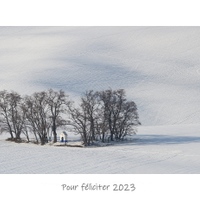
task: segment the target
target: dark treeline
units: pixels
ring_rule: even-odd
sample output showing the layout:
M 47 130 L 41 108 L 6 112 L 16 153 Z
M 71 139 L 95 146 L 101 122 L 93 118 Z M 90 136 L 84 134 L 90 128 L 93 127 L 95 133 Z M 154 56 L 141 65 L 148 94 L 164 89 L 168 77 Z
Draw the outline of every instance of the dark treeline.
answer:
M 140 124 L 136 104 L 132 101 L 127 101 L 124 89 L 114 90 L 110 89 L 102 91 L 88 91 L 83 94 L 81 98 L 80 105 L 76 106 L 68 98 L 68 97 L 63 90 L 57 91 L 50 89 L 49 90 L 35 93 L 31 95 L 22 96 L 16 92 L 13 91 L 9 92 L 5 90 L 0 92 L 0 122 L 1 132 L 6 132 L 10 134 L 10 140 L 17 141 L 21 141 L 22 135 L 24 135 L 29 143 L 30 139 L 30 135 L 34 136 L 36 143 L 45 144 L 49 139 L 51 134 L 53 134 L 53 143 L 57 142 L 57 129 L 63 127 L 63 128 L 67 126 L 72 127 L 72 131 L 80 135 L 84 145 L 89 145 L 96 141 L 107 142 L 117 140 L 122 140 L 127 134 L 135 134 L 136 130 L 136 126 Z

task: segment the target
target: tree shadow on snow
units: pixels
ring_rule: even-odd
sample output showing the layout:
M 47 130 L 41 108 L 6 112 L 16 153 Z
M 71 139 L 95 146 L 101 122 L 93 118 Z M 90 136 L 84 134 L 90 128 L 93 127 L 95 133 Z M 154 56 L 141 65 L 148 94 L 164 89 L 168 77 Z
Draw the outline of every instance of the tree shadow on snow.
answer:
M 139 136 L 134 142 L 134 144 L 148 145 L 158 145 L 175 144 L 179 144 L 200 143 L 200 137 L 194 136 L 179 136 L 157 135 L 141 135 L 143 136 Z

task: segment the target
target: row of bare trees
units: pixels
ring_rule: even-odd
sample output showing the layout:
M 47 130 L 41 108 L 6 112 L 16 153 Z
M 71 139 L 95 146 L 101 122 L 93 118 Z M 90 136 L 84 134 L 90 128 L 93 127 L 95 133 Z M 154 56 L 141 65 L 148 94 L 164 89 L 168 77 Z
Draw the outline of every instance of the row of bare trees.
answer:
M 116 90 L 111 89 L 102 91 L 86 91 L 83 95 L 79 106 L 75 106 L 73 102 L 68 100 L 68 96 L 62 90 L 56 91 L 51 89 L 47 91 L 37 92 L 29 96 L 28 95 L 23 97 L 16 92 L 0 91 L 0 119 L 1 131 L 5 131 L 9 133 L 12 140 L 21 140 L 21 136 L 25 135 L 28 141 L 30 141 L 30 135 L 33 135 L 37 143 L 45 144 L 47 141 L 51 133 L 53 133 L 53 142 L 57 142 L 57 128 L 64 126 L 71 126 L 73 132 L 80 134 L 82 140 L 85 145 L 89 145 L 95 141 L 101 141 L 103 142 L 123 139 L 128 134 L 136 133 L 136 126 L 140 124 L 136 104 L 132 101 L 127 101 L 124 89 Z
M 66 125 L 66 121 L 62 118 L 62 114 L 65 113 L 65 107 L 67 103 L 67 97 L 62 90 L 58 91 L 58 92 L 51 89 L 50 90 L 41 92 L 37 92 L 30 96 L 26 96 L 22 98 L 19 94 L 13 91 L 9 92 L 5 90 L 0 92 L 0 112 L 1 116 L 0 121 L 1 127 L 1 131 L 5 131 L 9 133 L 12 140 L 17 140 L 15 141 L 21 140 L 21 135 L 24 134 L 29 142 L 29 135 L 33 134 L 37 143 L 45 144 L 52 130 L 53 134 L 54 142 L 57 142 L 57 131 L 56 133 L 57 128 L 61 126 Z
M 70 115 L 71 123 L 77 133 L 78 132 L 81 136 L 84 144 L 88 145 L 92 143 L 97 140 L 101 140 L 103 142 L 107 141 L 122 140 L 126 135 L 131 134 L 135 134 L 136 130 L 136 126 L 140 124 L 136 104 L 132 101 L 127 101 L 124 89 L 114 90 L 108 89 L 110 90 L 99 91 L 95 92 L 91 91 L 86 92 L 81 99 L 81 105 L 77 108 L 71 104 L 69 104 L 68 108 Z

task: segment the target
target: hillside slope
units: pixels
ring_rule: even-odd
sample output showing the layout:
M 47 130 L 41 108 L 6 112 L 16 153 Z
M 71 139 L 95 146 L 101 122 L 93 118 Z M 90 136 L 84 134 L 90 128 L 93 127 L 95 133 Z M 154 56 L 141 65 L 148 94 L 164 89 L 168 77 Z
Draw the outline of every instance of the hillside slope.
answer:
M 0 89 L 16 90 L 24 94 L 48 88 L 61 89 L 65 90 L 72 98 L 77 99 L 86 90 L 92 89 L 97 90 L 105 89 L 110 87 L 114 89 L 119 88 L 124 88 L 127 92 L 128 98 L 133 99 L 137 103 L 141 121 L 143 125 L 185 124 L 194 123 L 199 123 L 200 119 L 200 111 L 199 107 L 200 97 L 199 89 L 200 83 L 200 27 L 0 27 Z

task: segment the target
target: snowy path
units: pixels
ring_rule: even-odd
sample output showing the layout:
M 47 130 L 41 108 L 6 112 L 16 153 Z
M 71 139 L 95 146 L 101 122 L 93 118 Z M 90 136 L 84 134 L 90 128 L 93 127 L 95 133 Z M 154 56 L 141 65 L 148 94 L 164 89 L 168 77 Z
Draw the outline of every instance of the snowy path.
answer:
M 140 127 L 138 135 L 134 136 L 135 138 L 134 142 L 130 142 L 113 146 L 90 148 L 59 147 L 47 146 L 40 146 L 29 144 L 17 144 L 4 141 L 1 137 L 0 142 L 0 174 L 18 174 L 22 173 L 27 174 L 59 174 L 63 173 L 68 174 L 125 174 L 173 174 L 200 173 L 200 125 L 180 125 L 177 126 Z

